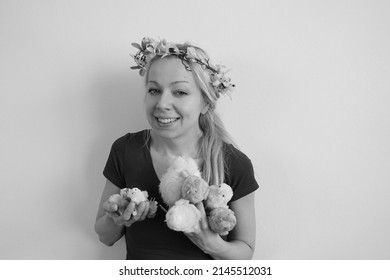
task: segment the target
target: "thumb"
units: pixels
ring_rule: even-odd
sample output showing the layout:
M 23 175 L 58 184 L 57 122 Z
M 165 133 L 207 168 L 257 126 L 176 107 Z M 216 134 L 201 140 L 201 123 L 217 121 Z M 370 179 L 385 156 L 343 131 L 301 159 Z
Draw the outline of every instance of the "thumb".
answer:
M 103 203 L 103 209 L 106 211 L 111 213 L 112 212 L 116 212 L 118 209 L 118 205 L 115 203 L 111 203 L 107 201 Z

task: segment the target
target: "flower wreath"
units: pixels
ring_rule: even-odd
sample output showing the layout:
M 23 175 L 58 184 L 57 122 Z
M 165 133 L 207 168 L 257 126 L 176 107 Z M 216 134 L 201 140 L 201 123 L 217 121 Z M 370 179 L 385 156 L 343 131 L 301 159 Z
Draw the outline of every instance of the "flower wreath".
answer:
M 222 65 L 211 65 L 208 59 L 201 59 L 198 55 L 194 47 L 190 46 L 185 50 L 181 50 L 173 43 L 169 43 L 164 39 L 160 41 L 157 41 L 152 38 L 146 37 L 142 39 L 141 45 L 137 43 L 132 43 L 132 46 L 136 47 L 139 51 L 135 55 L 131 55 L 138 66 L 132 66 L 131 69 L 140 69 L 139 74 L 144 77 L 146 70 L 146 65 L 156 56 L 161 56 L 162 59 L 167 56 L 174 55 L 181 59 L 182 63 L 189 72 L 191 69 L 188 62 L 194 62 L 200 64 L 204 70 L 209 70 L 211 83 L 216 92 L 218 97 L 225 94 L 230 94 L 235 85 L 231 83 L 231 79 L 227 75 L 228 70 Z

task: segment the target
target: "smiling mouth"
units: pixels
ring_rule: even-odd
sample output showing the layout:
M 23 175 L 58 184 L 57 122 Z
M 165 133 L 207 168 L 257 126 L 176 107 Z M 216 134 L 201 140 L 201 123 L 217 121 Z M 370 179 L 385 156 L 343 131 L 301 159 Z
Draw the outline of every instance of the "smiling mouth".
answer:
M 157 121 L 162 124 L 170 124 L 175 122 L 180 119 L 178 118 L 157 118 L 156 116 Z

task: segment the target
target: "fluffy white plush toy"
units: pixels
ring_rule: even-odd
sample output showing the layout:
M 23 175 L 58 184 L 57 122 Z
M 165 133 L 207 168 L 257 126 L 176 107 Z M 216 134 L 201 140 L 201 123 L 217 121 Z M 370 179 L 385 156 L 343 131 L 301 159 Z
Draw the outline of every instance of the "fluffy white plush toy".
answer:
M 129 204 L 130 202 L 124 197 L 120 194 L 114 194 L 109 197 L 108 202 L 112 205 L 117 205 L 113 207 L 115 211 L 114 214 L 116 216 L 121 216 Z
M 182 187 L 183 183 L 187 177 L 191 175 L 201 177 L 201 175 L 195 160 L 191 158 L 177 157 L 172 163 L 165 174 L 162 177 L 160 182 L 159 189 L 161 196 L 164 201 L 169 207 L 173 206 L 175 202 L 182 198 Z
M 187 200 L 183 199 L 179 199 L 168 211 L 166 215 L 166 222 L 168 227 L 173 230 L 177 231 L 181 231 L 186 233 L 190 233 L 196 231 L 199 227 L 199 222 L 201 218 L 201 214 L 197 207 L 192 204 Z
M 134 187 L 135 188 L 127 188 L 121 189 L 120 194 L 124 197 L 131 202 L 133 202 L 138 206 L 140 203 L 148 200 L 148 195 L 147 191 L 142 191 L 138 188 Z M 132 214 L 134 217 L 137 213 L 137 211 L 135 209 Z
M 122 215 L 125 210 L 131 201 L 132 202 L 133 202 L 137 205 L 142 202 L 144 201 L 148 201 L 148 195 L 147 191 L 142 191 L 138 188 L 134 187 L 135 188 L 125 188 L 121 189 L 119 194 L 114 194 L 109 197 L 108 202 L 111 204 L 118 205 L 116 206 L 117 208 L 116 213 L 118 216 Z M 156 201 L 152 201 L 151 206 L 152 206 L 149 211 L 148 216 L 150 215 L 150 217 L 154 217 L 155 213 L 157 210 L 157 203 Z M 134 210 L 132 214 L 132 215 L 136 215 L 138 211 Z
M 138 188 L 134 187 L 135 188 L 127 188 L 121 189 L 120 194 L 132 202 L 133 202 L 137 205 L 140 203 L 148 200 L 148 195 L 147 191 L 142 191 Z
M 228 185 L 224 183 L 223 183 L 219 186 L 213 185 L 209 187 L 209 193 L 207 198 L 205 201 L 205 208 L 211 210 L 219 207 L 223 207 L 228 208 L 227 204 L 230 200 L 232 198 L 233 194 L 232 188 Z

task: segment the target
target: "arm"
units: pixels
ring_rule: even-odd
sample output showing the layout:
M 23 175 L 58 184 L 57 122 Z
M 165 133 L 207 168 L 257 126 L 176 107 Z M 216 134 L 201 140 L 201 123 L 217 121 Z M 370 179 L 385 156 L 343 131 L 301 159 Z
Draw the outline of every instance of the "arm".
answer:
M 237 219 L 237 223 L 234 229 L 229 234 L 229 240 L 227 241 L 223 240 L 220 236 L 209 229 L 207 223 L 207 219 L 205 216 L 203 205 L 198 206 L 202 213 L 201 230 L 199 232 L 187 235 L 196 245 L 206 253 L 211 255 L 215 259 L 250 259 L 252 258 L 255 245 L 256 233 L 256 225 L 254 205 L 254 192 L 253 192 L 231 203 L 231 208 L 235 213 Z
M 108 246 L 111 246 L 123 236 L 125 229 L 124 225 L 117 225 L 111 217 L 106 214 L 106 210 L 103 208 L 103 204 L 105 203 L 112 194 L 116 194 L 120 192 L 120 189 L 108 180 L 107 179 L 104 189 L 99 205 L 95 223 L 95 231 L 98 235 L 100 241 Z
M 119 216 L 116 212 L 118 208 L 118 205 L 111 203 L 107 201 L 111 195 L 120 193 L 120 189 L 108 180 L 107 181 L 100 202 L 95 224 L 95 230 L 98 235 L 100 241 L 108 246 L 111 246 L 122 237 L 125 232 L 125 227 L 129 227 L 135 222 L 144 220 L 149 212 L 150 206 L 149 201 L 142 202 L 137 205 L 133 202 L 130 202 L 126 209 L 124 210 L 123 214 Z M 137 214 L 133 215 L 133 210 L 137 210 Z

